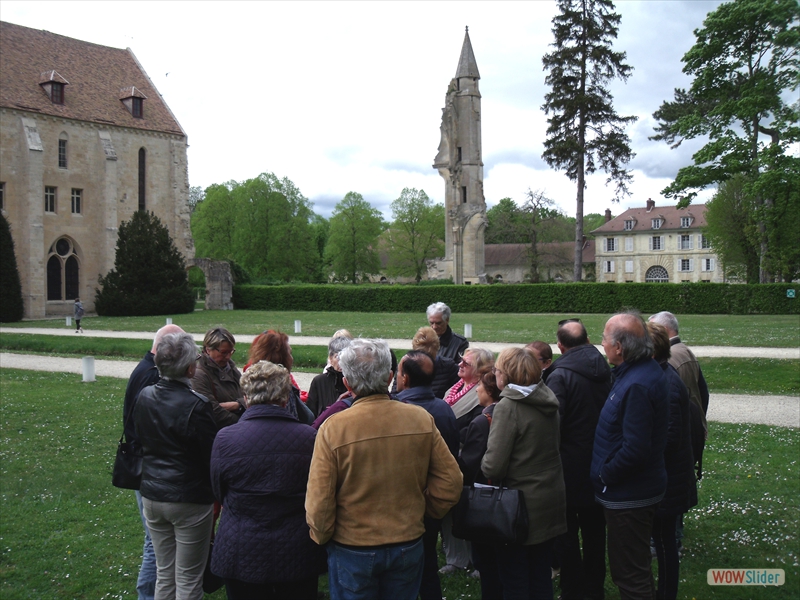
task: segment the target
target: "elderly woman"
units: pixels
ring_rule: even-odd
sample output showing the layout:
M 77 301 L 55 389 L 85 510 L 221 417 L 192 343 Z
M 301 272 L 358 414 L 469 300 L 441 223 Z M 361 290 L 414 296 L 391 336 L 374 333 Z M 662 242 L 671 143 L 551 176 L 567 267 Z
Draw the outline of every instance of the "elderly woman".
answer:
M 559 403 L 554 393 L 541 382 L 541 364 L 529 348 L 511 348 L 501 352 L 495 364 L 494 371 L 501 398 L 494 410 L 486 451 L 482 461 L 482 472 L 493 484 L 522 490 L 529 518 L 529 532 L 524 544 L 494 545 L 503 597 L 538 598 L 552 598 L 551 562 L 554 539 L 567 531 L 565 508 L 565 487 L 559 448 Z
M 314 377 L 310 385 L 306 403 L 308 407 L 314 414 L 316 419 L 324 410 L 338 400 L 341 395 L 347 391 L 343 381 L 343 376 L 338 359 L 339 353 L 351 343 L 352 339 L 342 336 L 332 338 L 328 345 L 328 360 L 330 367 L 323 373 Z
M 244 410 L 244 406 L 239 382 L 241 373 L 231 359 L 235 351 L 235 338 L 226 328 L 216 327 L 206 333 L 203 344 L 203 352 L 197 362 L 197 369 L 192 383 L 193 389 L 207 397 L 213 409 L 214 417 L 220 428 L 235 424 Z
M 664 497 L 656 510 L 652 531 L 658 562 L 658 578 L 657 599 L 676 600 L 679 580 L 679 559 L 676 535 L 676 525 L 679 517 L 697 503 L 697 497 L 691 437 L 690 399 L 688 390 L 677 371 L 668 363 L 670 356 L 670 339 L 665 327 L 651 321 L 646 324 L 653 341 L 654 349 L 653 357 L 666 373 L 670 388 L 670 406 L 666 447 L 664 453 L 664 459 L 667 476 L 667 487 Z
M 289 374 L 291 385 L 291 395 L 285 409 L 302 423 L 309 425 L 313 423 L 315 418 L 313 413 L 301 399 L 301 392 L 297 383 L 291 373 L 293 362 L 288 336 L 284 333 L 273 330 L 267 330 L 254 339 L 249 352 L 248 362 L 245 366 L 245 371 L 252 365 L 263 360 L 284 366 Z
M 142 389 L 134 408 L 133 415 L 136 431 L 143 450 L 141 493 L 145 519 L 151 536 L 157 564 L 156 598 L 203 599 L 202 581 L 209 549 L 212 527 L 214 497 L 211 489 L 209 471 L 211 450 L 218 427 L 213 417 L 210 403 L 202 396 L 192 391 L 190 381 L 196 369 L 197 348 L 191 335 L 184 333 L 166 334 L 158 345 L 155 362 L 161 376 L 158 384 Z
M 317 599 L 317 577 L 325 568 L 325 551 L 310 538 L 304 507 L 306 487 L 316 434 L 314 429 L 299 422 L 285 410 L 292 388 L 289 371 L 285 367 L 264 360 L 249 366 L 241 379 L 247 410 L 237 424 L 220 432 L 214 444 L 211 459 L 211 483 L 215 496 L 224 506 L 215 542 L 211 570 L 224 579 L 229 600 L 268 598 Z

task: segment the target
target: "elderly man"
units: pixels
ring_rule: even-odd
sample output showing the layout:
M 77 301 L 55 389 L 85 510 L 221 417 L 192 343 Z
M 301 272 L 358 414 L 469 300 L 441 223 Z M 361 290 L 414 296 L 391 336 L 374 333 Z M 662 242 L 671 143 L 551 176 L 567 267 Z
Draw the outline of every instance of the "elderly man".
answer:
M 457 363 L 459 358 L 470 345 L 466 338 L 453 332 L 449 325 L 451 310 L 447 305 L 441 302 L 437 302 L 427 307 L 427 317 L 429 325 L 433 328 L 439 338 L 440 346 L 439 355 L 453 360 Z
M 320 545 L 328 543 L 329 586 L 332 600 L 386 598 L 414 600 L 417 596 L 422 581 L 424 516 L 441 519 L 460 498 L 463 480 L 456 461 L 437 428 L 434 418 L 420 407 L 392 400 L 387 393 L 392 374 L 389 346 L 382 340 L 356 339 L 339 354 L 346 387 L 356 396 L 351 408 L 332 416 L 321 425 L 316 439 L 307 488 L 306 511 L 311 537 Z
M 133 408 L 139 394 L 143 389 L 156 383 L 159 379 L 159 374 L 155 362 L 155 356 L 158 345 L 164 336 L 171 333 L 184 333 L 178 325 L 166 325 L 157 331 L 154 338 L 152 347 L 134 369 L 129 378 L 126 390 L 123 407 L 123 422 L 126 440 L 134 446 L 135 452 L 141 452 L 141 446 L 131 416 Z M 154 597 L 157 573 L 156 566 L 156 561 L 151 538 L 143 513 L 141 492 L 135 491 L 140 516 L 145 534 L 143 550 L 143 558 L 137 582 L 137 591 L 139 600 L 152 600 Z
M 556 542 L 560 554 L 562 597 L 566 600 L 600 599 L 604 598 L 605 560 L 605 521 L 602 508 L 595 500 L 590 471 L 595 432 L 600 414 L 611 388 L 611 372 L 605 358 L 590 342 L 584 325 L 577 318 L 559 322 L 557 333 L 558 347 L 562 355 L 553 365 L 546 383 L 559 400 L 560 428 L 560 448 L 566 491 L 567 532 Z M 579 530 L 583 541 L 583 555 L 579 539 Z
M 609 565 L 613 582 L 617 585 L 622 599 L 655 599 L 655 588 L 651 568 L 650 538 L 655 509 L 665 494 L 667 479 L 663 453 L 666 446 L 669 410 L 669 384 L 663 370 L 653 358 L 653 343 L 641 317 L 630 312 L 613 316 L 605 326 L 602 344 L 609 362 L 613 365 L 614 384 L 600 414 L 596 431 L 590 473 L 597 501 L 603 506 L 607 527 Z

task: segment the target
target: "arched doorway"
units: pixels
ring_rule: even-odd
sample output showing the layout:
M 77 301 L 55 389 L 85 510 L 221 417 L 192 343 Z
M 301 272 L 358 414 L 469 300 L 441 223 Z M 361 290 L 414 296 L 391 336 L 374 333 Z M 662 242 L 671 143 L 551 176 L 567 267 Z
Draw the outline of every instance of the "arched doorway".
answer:
M 665 267 L 658 265 L 651 267 L 647 270 L 645 277 L 645 282 L 664 283 L 669 282 L 669 275 Z
M 50 248 L 46 267 L 47 273 L 47 291 L 46 296 L 48 301 L 75 300 L 80 294 L 80 260 L 74 242 L 69 238 L 65 236 L 55 241 Z

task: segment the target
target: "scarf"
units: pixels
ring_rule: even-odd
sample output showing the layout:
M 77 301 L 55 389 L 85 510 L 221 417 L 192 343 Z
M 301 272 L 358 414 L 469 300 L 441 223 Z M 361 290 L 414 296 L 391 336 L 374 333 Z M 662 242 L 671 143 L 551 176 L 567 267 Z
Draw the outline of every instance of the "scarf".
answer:
M 477 385 L 477 382 L 471 384 L 467 384 L 462 380 L 457 383 L 448 391 L 444 400 L 446 401 L 448 405 L 452 407 L 455 404 L 474 387 Z

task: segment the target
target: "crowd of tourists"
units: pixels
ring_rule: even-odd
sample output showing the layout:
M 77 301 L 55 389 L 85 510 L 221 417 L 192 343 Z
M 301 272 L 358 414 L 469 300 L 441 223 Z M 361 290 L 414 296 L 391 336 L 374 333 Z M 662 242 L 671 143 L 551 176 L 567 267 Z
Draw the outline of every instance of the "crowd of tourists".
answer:
M 241 371 L 233 360 L 237 340 L 224 326 L 208 330 L 199 351 L 192 337 L 174 324 L 163 327 L 128 381 L 123 412 L 126 438 L 142 456 L 142 481 L 136 495 L 146 540 L 136 589 L 140 599 L 202 598 L 204 592 L 224 585 L 228 599 L 317 599 L 320 576 L 327 572 L 331 599 L 442 599 L 442 578 L 459 571 L 479 580 L 482 599 L 553 598 L 553 577 L 559 576 L 562 599 L 603 598 L 607 567 L 623 599 L 677 598 L 682 515 L 698 502 L 696 486 L 706 434 L 708 391 L 694 355 L 678 338 L 678 322 L 670 312 L 657 313 L 647 323 L 637 313 L 619 313 L 607 321 L 601 338 L 605 356 L 592 344 L 580 319 L 559 321 L 555 335 L 560 355 L 554 362 L 551 344 L 540 341 L 494 353 L 470 344 L 450 328 L 450 308 L 435 302 L 400 362 L 384 340 L 355 338 L 345 329 L 335 332 L 328 345 L 328 364 L 303 391 L 292 373 L 292 349 L 286 334 L 270 329 L 255 337 Z M 454 535 L 453 510 L 465 490 L 474 485 L 499 486 L 521 491 L 527 513 L 527 535 L 517 543 L 469 542 Z M 658 561 L 657 582 L 650 569 L 653 557 Z M 444 567 L 436 547 L 441 537 Z

